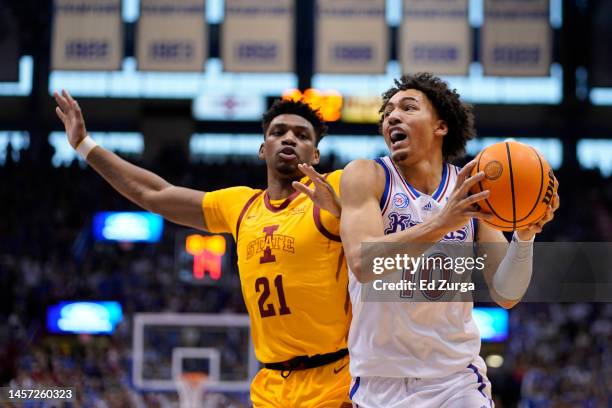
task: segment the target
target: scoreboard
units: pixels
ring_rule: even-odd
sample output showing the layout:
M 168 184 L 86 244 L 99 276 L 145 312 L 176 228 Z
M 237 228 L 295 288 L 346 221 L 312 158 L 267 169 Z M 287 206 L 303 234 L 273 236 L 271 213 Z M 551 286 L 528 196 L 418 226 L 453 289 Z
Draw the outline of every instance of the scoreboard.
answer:
M 205 285 L 216 285 L 233 286 L 238 278 L 233 240 L 229 234 L 211 234 L 198 231 L 182 230 L 176 233 L 175 253 L 176 267 L 179 279 L 186 283 Z

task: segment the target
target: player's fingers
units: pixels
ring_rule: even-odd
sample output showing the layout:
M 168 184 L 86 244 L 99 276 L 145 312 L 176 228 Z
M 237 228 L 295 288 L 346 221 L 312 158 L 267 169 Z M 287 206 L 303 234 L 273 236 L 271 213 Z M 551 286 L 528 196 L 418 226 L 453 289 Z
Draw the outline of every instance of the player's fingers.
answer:
M 293 181 L 292 184 L 293 188 L 302 193 L 303 193 L 312 199 L 314 195 L 314 190 L 312 190 L 302 183 L 297 181 Z
M 314 169 L 315 168 L 310 165 L 305 163 L 300 163 L 299 165 L 298 163 L 298 168 L 306 175 L 312 179 L 314 180 L 317 179 L 323 179 L 323 176 Z
M 70 105 L 67 100 L 63 96 L 56 92 L 55 91 L 54 96 L 56 102 L 65 114 L 66 113 L 67 113 L 70 108 Z
M 80 107 L 77 101 L 72 97 L 68 91 L 64 90 L 62 92 L 67 101 L 72 108 L 76 115 L 78 116 L 81 114 L 80 111 Z
M 487 190 L 483 191 L 469 196 L 462 200 L 462 204 L 465 205 L 472 205 L 489 197 L 491 191 Z
M 319 188 L 328 190 L 329 191 L 333 191 L 333 188 L 330 183 L 326 180 L 322 178 L 316 178 L 312 181 L 314 181 L 315 186 Z
M 457 181 L 455 186 L 455 190 L 457 190 L 460 186 L 463 181 L 468 178 L 469 175 L 476 162 L 477 161 L 473 160 L 469 162 L 458 172 L 457 177 Z
M 67 100 L 68 100 L 68 102 L 72 104 L 72 103 L 77 102 L 74 99 L 67 90 L 63 89 L 62 92 L 62 93 Z
M 473 176 L 466 179 L 461 185 L 458 191 L 461 196 L 465 196 L 470 189 L 477 183 L 481 181 L 484 177 L 484 171 L 483 173 L 482 171 L 477 173 Z
M 560 198 L 558 194 L 556 192 L 553 197 L 552 205 L 553 211 L 553 212 L 557 210 L 559 208 L 560 204 Z
M 554 212 L 551 206 L 549 206 L 544 216 L 540 221 L 539 224 L 540 222 L 542 226 L 546 223 L 550 221 L 554 218 Z
M 55 108 L 55 111 L 57 115 L 62 121 L 64 123 L 66 123 L 67 119 L 66 115 L 62 112 L 61 108 L 59 106 Z

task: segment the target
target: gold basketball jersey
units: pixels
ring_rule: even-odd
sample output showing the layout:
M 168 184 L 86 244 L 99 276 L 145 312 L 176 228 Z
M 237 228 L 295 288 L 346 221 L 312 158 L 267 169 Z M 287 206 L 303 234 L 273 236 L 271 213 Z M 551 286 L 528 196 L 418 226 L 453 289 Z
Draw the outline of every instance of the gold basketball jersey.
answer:
M 256 356 L 263 363 L 281 362 L 297 356 L 329 353 L 345 347 L 351 315 L 347 289 L 348 279 L 346 264 L 339 235 L 339 219 L 319 208 L 305 195 L 297 192 L 283 200 L 270 200 L 266 191 L 252 189 L 247 187 L 234 187 L 206 193 L 203 202 L 203 208 L 208 230 L 212 232 L 228 232 L 233 235 L 237 245 L 239 271 L 243 296 L 249 313 Z M 338 193 L 341 170 L 328 175 L 327 179 Z

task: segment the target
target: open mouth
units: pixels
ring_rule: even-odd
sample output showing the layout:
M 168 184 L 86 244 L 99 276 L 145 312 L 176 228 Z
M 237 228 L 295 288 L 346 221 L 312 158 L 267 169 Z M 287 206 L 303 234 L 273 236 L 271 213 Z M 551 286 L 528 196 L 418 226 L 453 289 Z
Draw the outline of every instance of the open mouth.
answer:
M 279 157 L 280 155 L 281 159 L 289 161 L 289 160 L 293 160 L 297 158 L 297 156 L 294 149 L 290 147 L 284 147 L 279 153 Z
M 407 134 L 400 130 L 393 130 L 390 136 L 390 140 L 392 144 L 395 144 L 404 140 L 407 138 Z

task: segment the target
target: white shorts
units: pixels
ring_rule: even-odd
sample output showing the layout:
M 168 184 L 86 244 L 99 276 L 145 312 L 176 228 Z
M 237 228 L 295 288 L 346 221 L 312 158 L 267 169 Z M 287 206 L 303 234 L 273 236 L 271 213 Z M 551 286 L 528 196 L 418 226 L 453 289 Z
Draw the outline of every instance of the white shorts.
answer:
M 491 398 L 491 385 L 486 375 L 486 367 L 482 359 L 477 358 L 474 362 L 461 371 L 442 378 L 434 379 L 375 377 L 357 377 L 352 380 L 350 395 L 354 408 L 409 408 L 413 407 L 422 408 L 494 408 L 494 404 Z

